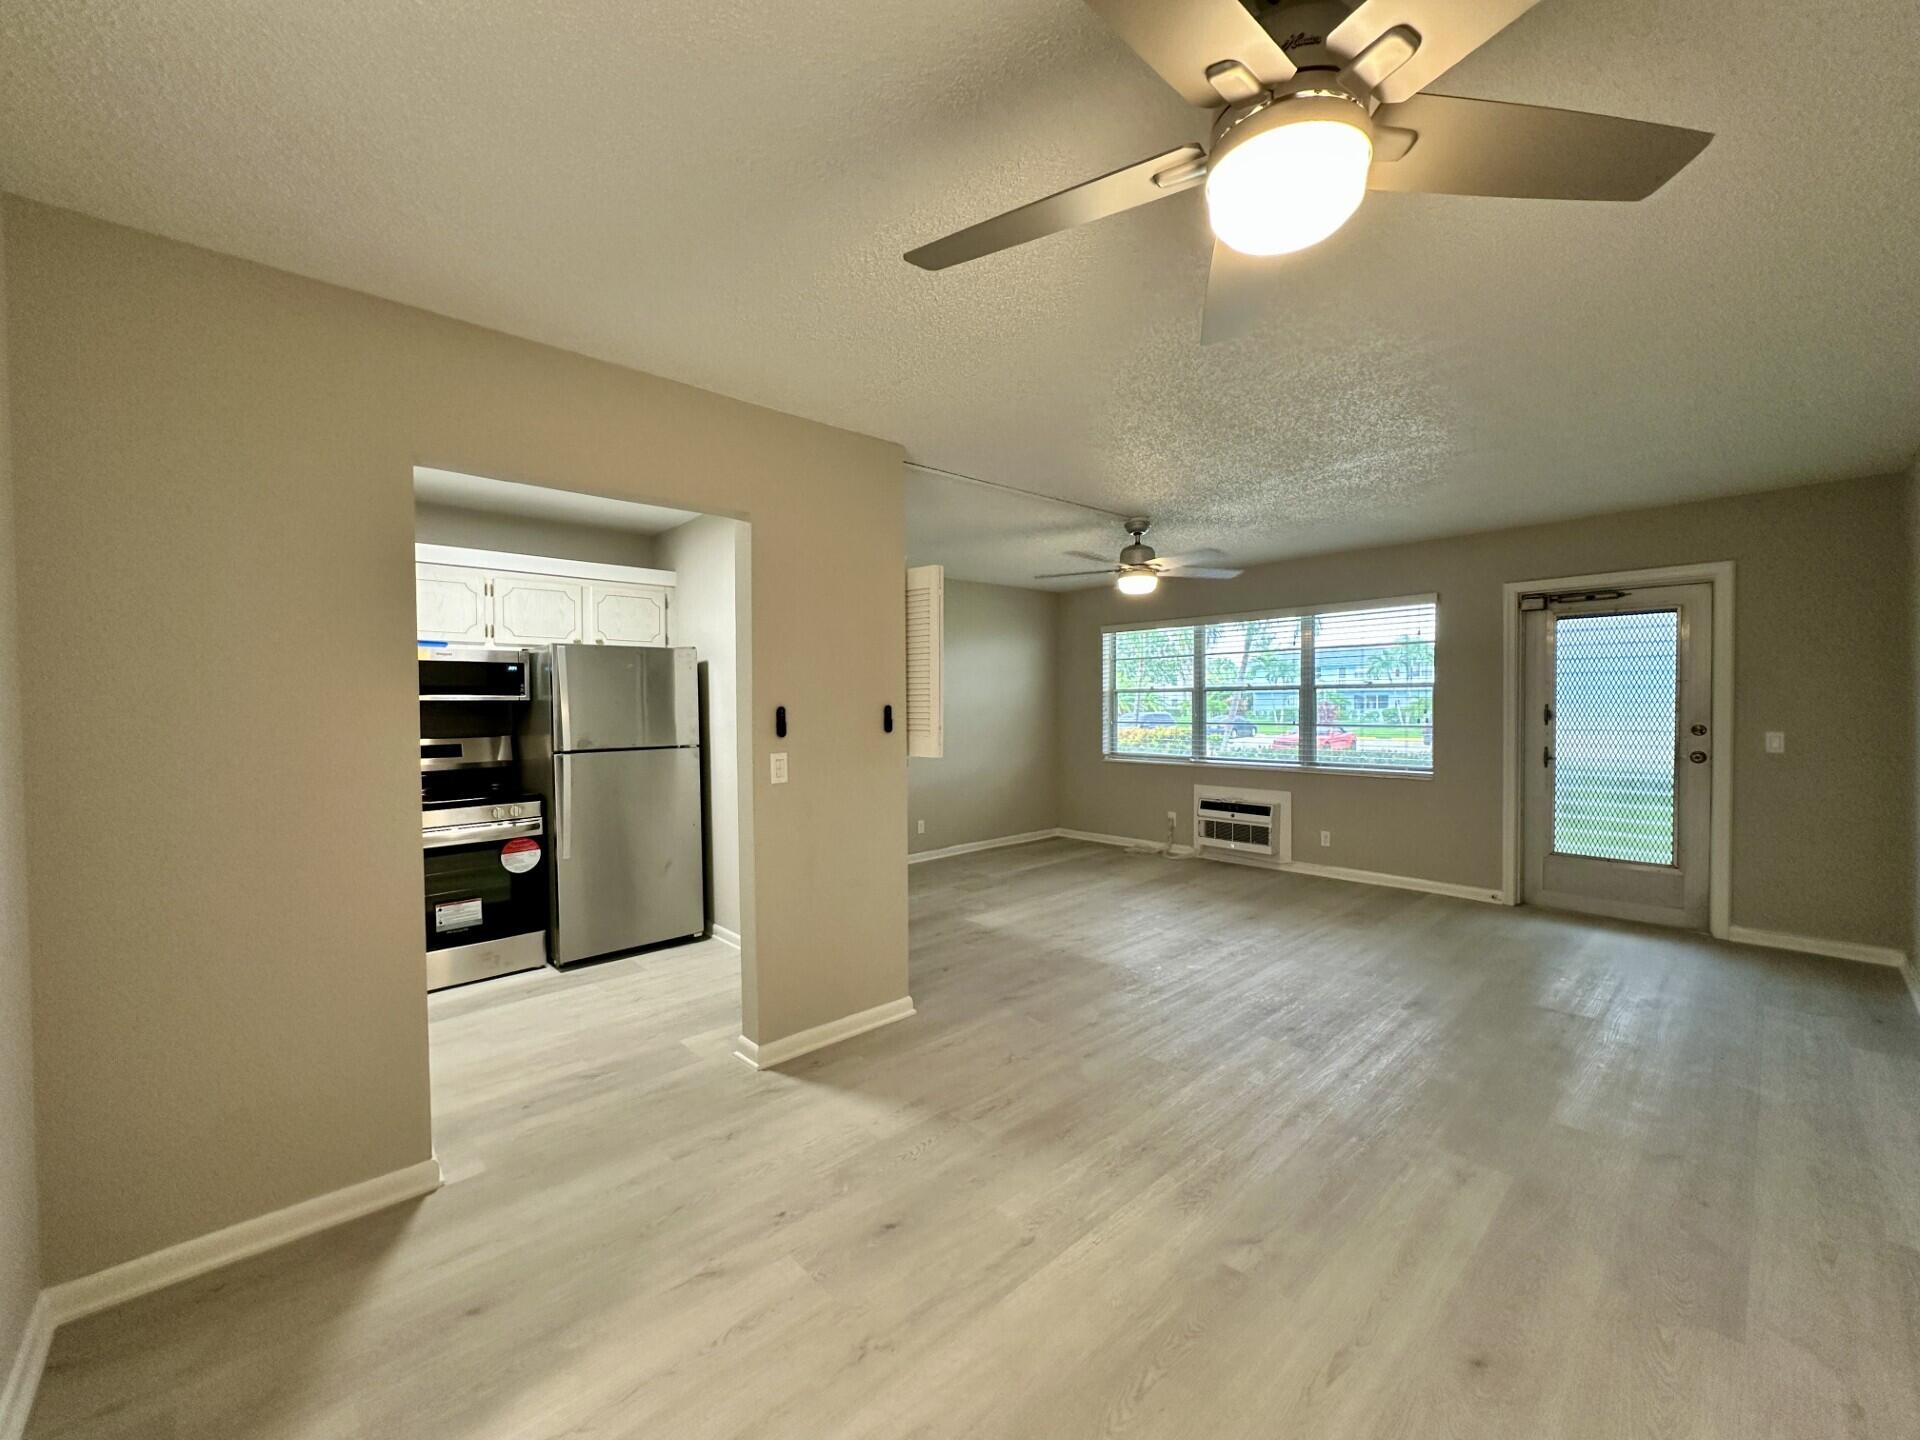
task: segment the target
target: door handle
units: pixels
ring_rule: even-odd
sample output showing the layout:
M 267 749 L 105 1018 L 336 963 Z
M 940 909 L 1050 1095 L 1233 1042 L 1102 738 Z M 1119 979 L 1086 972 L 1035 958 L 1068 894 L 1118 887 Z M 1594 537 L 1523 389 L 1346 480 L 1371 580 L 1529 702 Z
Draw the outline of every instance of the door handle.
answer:
M 1553 757 L 1550 748 L 1543 746 L 1542 757 L 1543 767 L 1550 767 L 1553 761 Z
M 572 769 L 570 757 L 564 754 L 556 757 L 560 771 L 559 859 L 566 860 L 571 859 L 572 805 Z

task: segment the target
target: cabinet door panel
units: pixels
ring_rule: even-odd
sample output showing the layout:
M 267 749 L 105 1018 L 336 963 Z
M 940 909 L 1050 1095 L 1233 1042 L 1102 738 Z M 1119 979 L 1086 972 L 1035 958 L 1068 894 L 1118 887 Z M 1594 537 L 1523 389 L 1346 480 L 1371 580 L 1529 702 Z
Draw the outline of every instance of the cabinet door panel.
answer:
M 669 589 L 662 587 L 593 581 L 588 592 L 588 639 L 595 643 L 645 645 L 669 645 Z
M 536 576 L 495 573 L 491 576 L 494 602 L 493 641 L 496 645 L 569 643 L 583 638 L 584 588 L 582 582 Z
M 458 567 L 418 564 L 416 568 L 416 626 L 418 638 L 479 645 L 486 641 L 489 605 L 483 573 Z

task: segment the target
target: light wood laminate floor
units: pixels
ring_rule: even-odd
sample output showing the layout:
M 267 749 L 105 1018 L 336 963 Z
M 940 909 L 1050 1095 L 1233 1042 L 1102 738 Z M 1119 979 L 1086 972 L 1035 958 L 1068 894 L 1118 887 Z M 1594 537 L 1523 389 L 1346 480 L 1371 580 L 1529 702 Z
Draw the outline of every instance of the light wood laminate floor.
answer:
M 572 974 L 513 978 L 434 999 L 435 1129 L 449 1184 L 437 1195 L 60 1330 L 29 1433 L 36 1440 L 244 1437 L 542 1440 L 546 1437 L 985 1437 L 1525 1437 L 1903 1437 L 1920 1435 L 1920 1024 L 1897 973 L 1456 900 L 1056 841 L 925 864 L 912 871 L 914 1019 L 763 1074 L 733 1059 L 738 965 L 712 942 Z

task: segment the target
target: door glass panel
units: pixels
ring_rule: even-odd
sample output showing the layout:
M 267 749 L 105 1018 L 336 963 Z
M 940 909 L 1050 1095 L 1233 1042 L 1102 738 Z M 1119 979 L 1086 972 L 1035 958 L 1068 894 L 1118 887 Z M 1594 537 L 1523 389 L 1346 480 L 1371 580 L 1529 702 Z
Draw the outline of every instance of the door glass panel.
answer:
M 1558 617 L 1555 628 L 1552 831 L 1554 851 L 1559 854 L 1660 865 L 1675 864 L 1678 614 L 1672 610 L 1626 614 Z

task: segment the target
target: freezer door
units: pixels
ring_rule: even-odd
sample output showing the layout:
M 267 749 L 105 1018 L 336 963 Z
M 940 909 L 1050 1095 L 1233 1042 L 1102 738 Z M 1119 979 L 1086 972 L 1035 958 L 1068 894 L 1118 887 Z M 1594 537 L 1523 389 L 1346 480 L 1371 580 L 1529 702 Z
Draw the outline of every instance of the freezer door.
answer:
M 697 744 L 697 682 L 695 652 L 689 647 L 558 645 L 552 648 L 551 673 L 554 749 L 576 751 L 691 745 Z
M 705 921 L 698 747 L 558 754 L 555 758 L 556 831 L 552 837 L 554 857 L 553 960 L 557 966 L 704 932 Z

